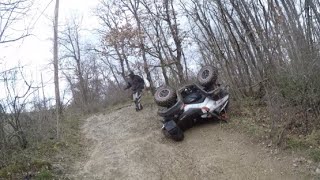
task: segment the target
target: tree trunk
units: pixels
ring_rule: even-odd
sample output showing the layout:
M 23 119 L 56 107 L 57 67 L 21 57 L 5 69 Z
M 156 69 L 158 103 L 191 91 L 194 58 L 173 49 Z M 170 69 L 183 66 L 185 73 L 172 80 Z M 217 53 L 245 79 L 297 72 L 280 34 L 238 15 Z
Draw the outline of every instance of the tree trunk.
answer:
M 82 69 L 81 68 L 80 62 L 78 59 L 77 62 L 78 73 L 77 73 L 79 81 L 81 94 L 82 98 L 82 102 L 85 108 L 88 104 L 88 96 L 87 89 L 85 81 L 83 77 Z
M 168 24 L 170 31 L 176 47 L 176 56 L 173 57 L 173 58 L 175 62 L 179 79 L 180 83 L 184 83 L 185 81 L 182 63 L 181 62 L 183 50 L 182 48 L 182 44 L 181 40 L 179 36 L 179 32 L 178 25 L 176 21 L 177 18 L 176 17 L 173 5 L 173 0 L 170 1 L 171 11 L 170 10 L 169 5 L 169 0 L 166 0 L 164 1 L 166 14 L 166 19 L 165 19 Z M 173 17 L 170 16 L 170 11 L 173 15 Z M 172 24 L 171 19 L 173 19 L 173 23 Z
M 240 21 L 242 25 L 245 30 L 246 34 L 248 37 L 251 44 L 253 48 L 254 49 L 256 50 L 256 54 L 261 63 L 265 62 L 264 61 L 264 57 L 255 39 L 255 37 L 253 33 L 254 32 L 253 30 L 247 21 L 247 20 L 243 15 L 239 7 L 239 4 L 235 4 L 234 0 L 230 0 L 231 4 L 232 4 L 234 9 L 236 10 L 238 15 L 240 19 Z M 253 60 L 252 62 L 255 68 L 257 69 L 260 76 L 261 77 L 263 77 L 263 73 L 261 69 L 259 67 L 256 62 L 260 62 L 256 60 L 255 61 Z M 250 48 L 251 47 L 247 46 L 249 52 L 250 51 L 251 52 Z
M 318 23 L 319 26 L 320 24 L 320 14 L 317 9 L 317 8 L 312 1 L 313 0 L 305 0 L 310 2 L 309 3 L 309 4 L 313 11 Z
M 113 76 L 113 78 L 114 78 L 119 89 L 121 89 L 121 87 L 119 81 L 113 68 L 109 60 L 107 58 L 108 66 Z M 103 72 L 102 74 L 104 74 Z
M 131 67 L 130 67 L 128 58 L 127 57 L 126 53 L 124 49 L 124 45 L 122 42 L 121 46 L 121 50 L 123 58 L 127 67 L 127 70 L 130 71 L 131 71 Z
M 148 82 L 149 82 L 151 93 L 153 94 L 155 93 L 155 89 L 154 84 L 152 80 L 151 71 L 150 73 L 148 62 L 146 55 L 146 52 L 144 44 L 144 38 L 142 32 L 141 23 L 137 13 L 138 13 L 137 10 L 139 9 L 134 9 L 133 13 L 136 21 L 139 33 L 138 35 L 139 41 L 139 45 L 142 55 L 143 60 L 143 64 L 144 72 L 146 73 Z
M 307 26 L 306 34 L 308 41 L 310 49 L 311 51 L 312 49 L 313 44 L 312 35 L 312 25 L 311 27 L 312 20 L 311 16 L 310 9 L 311 0 L 305 0 L 305 11 Z
M 53 55 L 54 73 L 55 94 L 56 104 L 56 136 L 58 140 L 60 137 L 60 121 L 62 112 L 61 111 L 61 105 L 59 87 L 59 79 L 58 54 L 58 24 L 59 6 L 59 0 L 56 0 L 56 2 L 54 14 L 54 32 L 53 47 L 54 51 Z
M 164 60 L 160 51 L 159 52 L 160 66 L 161 66 L 162 74 L 164 78 L 166 86 L 167 85 L 171 85 L 169 83 L 169 79 L 167 73 L 166 66 Z
M 121 70 L 121 76 L 123 77 L 124 81 L 127 81 L 127 79 L 125 75 L 124 58 L 123 60 L 121 53 L 119 52 L 118 45 L 116 44 L 114 44 L 114 47 L 117 54 L 119 58 Z
M 1 111 L 0 114 L 0 150 L 1 152 L 6 145 L 6 137 L 4 129 L 4 116 Z
M 28 141 L 27 141 L 25 133 L 21 130 L 19 131 L 18 132 L 19 142 L 20 146 L 22 149 L 26 149 L 28 144 Z
M 244 34 L 240 32 L 240 30 L 235 21 L 231 15 L 223 6 L 220 0 L 217 1 L 220 8 L 219 8 L 222 14 L 223 18 L 226 23 L 224 24 L 226 24 L 231 36 L 236 44 L 238 53 L 239 53 L 241 60 L 242 60 L 247 64 L 246 66 L 248 67 L 245 67 L 246 71 L 250 72 L 249 69 L 249 64 L 245 59 L 243 55 L 244 53 L 240 48 L 240 44 L 236 38 L 235 34 L 232 30 L 231 25 L 228 23 L 227 18 L 228 17 L 232 24 L 235 31 L 239 38 L 239 41 L 243 44 L 248 55 L 251 61 L 250 61 L 253 67 L 252 69 L 251 67 L 251 73 L 254 73 L 255 76 L 254 77 L 260 76 L 260 72 L 257 66 L 257 62 L 253 54 L 252 50 L 249 46 L 249 43 L 248 43 L 243 35 Z M 251 78 L 249 75 L 249 82 L 253 80 Z

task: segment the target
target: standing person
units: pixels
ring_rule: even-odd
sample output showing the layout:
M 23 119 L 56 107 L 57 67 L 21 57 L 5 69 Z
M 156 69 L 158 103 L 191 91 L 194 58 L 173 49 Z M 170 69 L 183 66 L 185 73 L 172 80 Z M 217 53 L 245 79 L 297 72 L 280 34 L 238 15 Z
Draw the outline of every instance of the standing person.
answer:
M 136 111 L 139 111 L 143 109 L 143 105 L 142 107 L 140 100 L 141 102 L 142 91 L 144 88 L 144 84 L 145 86 L 144 80 L 139 76 L 134 74 L 131 70 L 128 76 L 129 76 L 127 83 L 127 86 L 123 89 L 125 90 L 131 88 L 133 95 L 133 99 L 135 103 L 136 109 Z

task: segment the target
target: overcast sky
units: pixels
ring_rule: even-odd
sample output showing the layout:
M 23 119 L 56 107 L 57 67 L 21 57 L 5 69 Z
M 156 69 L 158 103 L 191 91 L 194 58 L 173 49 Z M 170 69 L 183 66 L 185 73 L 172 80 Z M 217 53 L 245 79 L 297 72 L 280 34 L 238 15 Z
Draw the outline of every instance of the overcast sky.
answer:
M 53 35 L 52 20 L 54 10 L 55 0 L 35 0 L 35 3 L 32 8 L 32 12 L 29 12 L 29 19 L 25 20 L 30 22 L 21 22 L 21 23 L 33 24 L 38 17 L 40 16 L 33 29 L 31 29 L 31 35 L 23 40 L 5 45 L 7 47 L 1 47 L 1 58 L 7 61 L 7 63 L 11 63 L 15 62 L 19 60 L 25 64 L 34 64 L 32 65 L 40 64 L 38 65 L 47 64 L 52 55 L 52 43 L 51 39 Z M 59 25 L 63 25 L 68 18 L 75 16 L 83 17 L 83 23 L 82 21 L 83 28 L 87 29 L 91 29 L 97 26 L 97 20 L 93 15 L 92 11 L 96 6 L 98 4 L 98 0 L 60 0 Z M 43 10 L 47 7 L 44 13 L 42 14 Z M 51 3 L 48 7 L 46 6 L 51 2 Z
M 53 42 L 52 43 L 53 31 L 52 22 L 55 4 L 55 0 L 35 0 L 34 4 L 30 12 L 28 17 L 21 21 L 18 25 L 22 26 L 35 24 L 32 28 L 30 32 L 32 35 L 22 40 L 12 43 L 8 43 L 4 45 L 0 45 L 0 72 L 15 66 L 19 63 L 24 66 L 24 73 L 27 77 L 29 81 L 33 81 L 34 86 L 40 86 L 41 80 L 41 74 L 43 75 L 43 79 L 45 83 L 45 93 L 46 97 L 54 97 L 53 71 L 53 67 L 51 64 L 53 56 L 52 52 Z M 59 21 L 59 30 L 62 30 L 67 20 L 73 17 L 78 17 L 82 19 L 81 28 L 85 30 L 85 35 L 80 36 L 87 38 L 81 40 L 90 43 L 94 40 L 99 40 L 95 33 L 95 29 L 99 28 L 98 18 L 95 17 L 94 10 L 97 6 L 100 0 L 60 0 Z M 197 60 L 198 55 L 195 51 L 195 46 L 190 46 L 188 51 L 184 51 L 188 61 L 189 68 L 193 68 L 192 63 Z M 62 96 L 67 85 L 60 74 L 60 88 Z M 3 84 L 0 83 L 0 99 L 6 93 L 2 93 L 3 89 Z M 186 26 L 187 22 L 184 22 L 182 26 Z
M 42 71 L 44 80 L 47 84 L 46 91 L 48 97 L 54 94 L 53 81 L 53 73 L 52 71 L 53 67 L 49 65 L 52 60 L 52 48 L 53 44 L 52 41 L 53 33 L 52 22 L 55 4 L 55 0 L 34 0 L 34 4 L 27 18 L 17 24 L 21 26 L 36 24 L 30 31 L 32 35 L 24 39 L 17 42 L 4 44 L 0 46 L 0 56 L 1 70 L 8 69 L 18 64 L 18 62 L 26 66 L 25 70 L 28 75 L 28 78 L 39 82 L 41 73 Z M 93 10 L 98 4 L 99 0 L 60 0 L 59 23 L 60 26 L 64 25 L 67 19 L 76 16 L 82 17 L 82 28 L 87 30 L 88 35 L 85 36 L 88 38 L 95 38 L 93 31 L 98 25 L 97 17 L 94 17 Z M 93 32 L 92 37 L 90 37 L 90 32 Z

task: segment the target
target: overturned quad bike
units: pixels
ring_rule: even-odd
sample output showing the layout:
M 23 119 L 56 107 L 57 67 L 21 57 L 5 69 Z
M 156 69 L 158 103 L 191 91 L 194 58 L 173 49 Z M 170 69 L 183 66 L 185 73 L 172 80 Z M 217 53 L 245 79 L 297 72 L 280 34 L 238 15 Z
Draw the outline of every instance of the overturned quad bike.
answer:
M 203 66 L 197 76 L 198 83 L 189 84 L 184 86 L 177 90 L 174 89 L 168 86 L 162 86 L 158 88 L 154 96 L 155 101 L 159 107 L 158 113 L 163 119 L 163 125 L 162 130 L 166 136 L 170 137 L 176 141 L 181 141 L 184 137 L 183 131 L 193 126 L 196 121 L 200 119 L 215 119 L 227 121 L 227 117 L 226 115 L 229 102 L 229 97 L 228 88 L 216 84 L 217 76 L 217 69 L 212 66 Z

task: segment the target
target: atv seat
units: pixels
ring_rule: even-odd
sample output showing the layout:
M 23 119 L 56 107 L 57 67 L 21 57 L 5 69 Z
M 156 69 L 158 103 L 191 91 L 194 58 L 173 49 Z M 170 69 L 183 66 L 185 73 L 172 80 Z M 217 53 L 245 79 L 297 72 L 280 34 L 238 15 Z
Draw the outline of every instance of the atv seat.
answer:
M 190 94 L 183 98 L 183 101 L 185 104 L 189 104 L 194 103 L 201 99 L 202 99 L 202 95 L 199 93 L 193 93 L 191 94 Z

